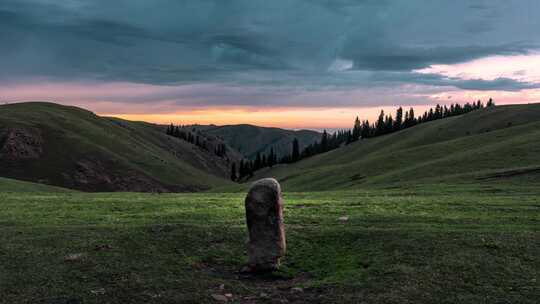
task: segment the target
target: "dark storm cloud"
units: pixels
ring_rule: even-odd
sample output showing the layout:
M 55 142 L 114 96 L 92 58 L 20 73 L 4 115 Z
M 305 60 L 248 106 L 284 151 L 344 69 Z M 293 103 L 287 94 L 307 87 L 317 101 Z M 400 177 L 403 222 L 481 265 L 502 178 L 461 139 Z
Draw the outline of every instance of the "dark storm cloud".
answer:
M 469 61 L 475 59 L 493 55 L 508 55 L 527 54 L 529 50 L 535 47 L 532 45 L 518 44 L 487 46 L 440 47 L 426 48 L 425 47 L 411 48 L 404 48 L 396 45 L 392 46 L 382 47 L 378 49 L 364 50 L 360 48 L 351 48 L 349 57 L 354 58 L 354 66 L 356 69 L 381 70 L 395 71 L 400 70 L 407 71 L 425 68 L 433 64 L 450 64 Z
M 59 79 L 85 79 L 134 82 L 154 84 L 201 83 L 229 83 L 237 85 L 301 86 L 313 88 L 330 86 L 355 87 L 381 86 L 396 81 L 388 73 L 400 73 L 401 82 L 484 90 L 521 90 L 535 85 L 502 78 L 494 80 L 465 80 L 420 76 L 412 70 L 428 67 L 433 64 L 451 64 L 494 55 L 526 54 L 538 48 L 540 39 L 535 33 L 540 26 L 540 3 L 534 0 L 514 2 L 502 1 L 436 1 L 426 0 L 408 1 L 352 0 L 184 0 L 180 1 L 162 0 L 151 1 L 133 0 L 78 0 L 64 1 L 42 0 L 2 0 L 0 7 L 0 79 L 13 80 L 40 77 Z M 333 68 L 339 60 L 352 63 L 342 67 L 346 72 Z
M 446 77 L 438 74 L 416 73 L 388 72 L 375 74 L 371 79 L 371 83 L 378 83 L 384 85 L 390 83 L 411 83 L 422 84 L 432 86 L 441 86 L 454 87 L 466 90 L 489 91 L 497 90 L 515 92 L 528 89 L 536 89 L 540 88 L 540 83 L 535 83 L 525 82 L 503 77 L 496 78 L 492 80 L 474 79 L 463 79 L 455 77 Z

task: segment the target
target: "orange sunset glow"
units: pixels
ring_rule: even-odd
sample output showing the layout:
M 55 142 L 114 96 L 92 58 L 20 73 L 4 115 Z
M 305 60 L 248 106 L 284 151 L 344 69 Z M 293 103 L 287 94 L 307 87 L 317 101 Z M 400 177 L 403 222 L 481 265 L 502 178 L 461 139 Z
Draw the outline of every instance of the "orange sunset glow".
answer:
M 395 111 L 396 107 L 367 107 L 363 108 L 325 108 L 303 109 L 288 109 L 290 108 L 267 110 L 237 109 L 212 109 L 198 110 L 165 114 L 114 114 L 100 113 L 105 116 L 113 116 L 129 120 L 154 122 L 160 124 L 200 124 L 204 125 L 211 124 L 219 125 L 240 124 L 251 124 L 269 127 L 276 127 L 292 129 L 316 129 L 314 130 L 349 128 L 356 116 L 366 119 L 374 120 L 379 114 L 382 108 L 386 113 L 391 113 Z M 414 106 L 415 110 L 424 112 L 430 106 Z

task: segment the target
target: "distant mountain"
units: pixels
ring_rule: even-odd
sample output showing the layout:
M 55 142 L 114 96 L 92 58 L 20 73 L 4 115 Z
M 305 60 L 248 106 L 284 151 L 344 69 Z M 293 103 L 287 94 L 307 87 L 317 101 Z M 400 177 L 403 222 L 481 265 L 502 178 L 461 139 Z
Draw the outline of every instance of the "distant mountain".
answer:
M 31 102 L 4 105 L 0 105 L 0 176 L 10 178 L 86 191 L 198 191 L 229 184 L 230 165 L 243 157 L 233 149 L 227 148 L 226 156 L 217 156 L 213 147 L 224 142 L 216 138 L 201 136 L 200 140 L 205 142 L 205 149 L 165 134 L 165 127 L 148 123 L 127 121 L 114 118 L 100 117 L 91 112 L 79 108 L 63 106 L 51 103 Z
M 487 183 L 540 184 L 540 104 L 489 107 L 463 115 L 429 122 L 388 135 L 362 140 L 338 149 L 306 159 L 294 164 L 277 166 L 257 172 L 254 179 L 270 176 L 275 177 L 282 182 L 283 186 L 291 191 L 317 191 L 380 186 L 384 187 L 417 184 L 444 185 L 444 183 Z
M 298 139 L 301 151 L 306 146 L 320 140 L 322 134 L 317 132 L 308 130 L 302 130 L 296 131 L 277 128 L 262 127 L 245 124 L 239 125 L 211 126 L 192 126 L 206 134 L 213 135 L 223 139 L 228 145 L 236 149 L 247 158 L 254 159 L 258 152 L 268 154 L 272 148 L 278 156 L 282 156 L 289 155 L 292 150 L 292 141 L 296 138 Z

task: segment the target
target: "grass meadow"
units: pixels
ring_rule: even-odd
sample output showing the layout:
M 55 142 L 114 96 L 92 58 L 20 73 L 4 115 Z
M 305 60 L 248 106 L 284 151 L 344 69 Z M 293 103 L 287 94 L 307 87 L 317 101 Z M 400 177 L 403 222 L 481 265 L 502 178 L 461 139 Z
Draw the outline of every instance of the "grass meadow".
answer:
M 228 295 L 230 303 L 491 303 L 537 303 L 540 295 L 540 189 L 533 187 L 511 187 L 462 184 L 354 191 L 285 193 L 285 214 L 288 249 L 281 271 L 263 276 L 253 277 L 237 273 L 246 260 L 245 244 L 247 237 L 242 193 L 154 194 L 122 193 L 0 193 L 0 303 L 215 303 L 214 295 Z

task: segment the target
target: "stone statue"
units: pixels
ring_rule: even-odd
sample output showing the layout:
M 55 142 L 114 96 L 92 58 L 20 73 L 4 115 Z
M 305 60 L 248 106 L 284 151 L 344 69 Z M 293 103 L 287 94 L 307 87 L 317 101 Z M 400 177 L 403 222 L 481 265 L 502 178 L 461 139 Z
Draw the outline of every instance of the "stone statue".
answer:
M 257 272 L 272 271 L 278 269 L 280 263 L 280 259 L 284 256 L 286 249 L 286 245 L 283 215 L 283 205 L 281 188 L 278 182 L 272 178 L 265 178 L 253 183 L 249 191 L 245 201 L 247 226 L 249 231 L 248 258 L 248 270 L 252 272 Z

